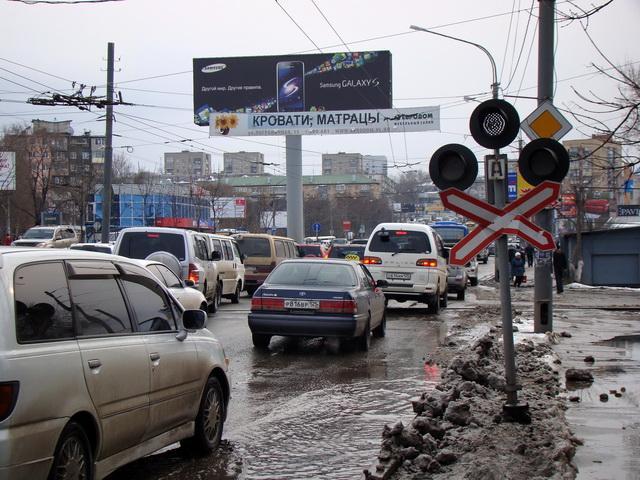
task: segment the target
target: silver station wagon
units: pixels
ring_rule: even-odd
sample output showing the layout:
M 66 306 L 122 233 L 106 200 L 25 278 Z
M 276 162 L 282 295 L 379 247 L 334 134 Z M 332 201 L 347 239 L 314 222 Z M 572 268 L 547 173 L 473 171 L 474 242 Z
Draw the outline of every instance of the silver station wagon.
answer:
M 206 314 L 201 310 L 185 310 L 159 281 L 135 260 L 101 253 L 56 249 L 0 247 L 0 479 L 99 479 L 125 464 L 180 440 L 187 452 L 204 454 L 216 449 L 220 441 L 230 395 L 226 356 L 220 342 L 205 328 Z

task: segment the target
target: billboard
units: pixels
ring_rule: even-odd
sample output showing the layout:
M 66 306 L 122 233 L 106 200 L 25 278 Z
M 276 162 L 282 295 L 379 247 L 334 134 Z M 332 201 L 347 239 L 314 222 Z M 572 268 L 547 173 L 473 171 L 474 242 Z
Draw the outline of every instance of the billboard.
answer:
M 15 190 L 15 152 L 0 151 L 0 190 Z
M 287 113 L 210 113 L 210 135 L 253 136 L 304 135 L 353 134 L 368 133 L 401 133 L 440 130 L 440 114 L 439 107 L 415 107 L 377 110 L 330 111 Z
M 193 58 L 194 86 L 194 120 L 197 125 L 209 126 L 209 114 L 213 112 L 257 113 L 276 112 L 301 112 L 373 109 L 387 109 L 392 107 L 391 56 L 390 51 L 367 51 L 278 56 L 209 58 Z
M 225 218 L 246 218 L 246 199 L 243 197 L 221 197 L 214 199 L 210 217 L 217 220 Z

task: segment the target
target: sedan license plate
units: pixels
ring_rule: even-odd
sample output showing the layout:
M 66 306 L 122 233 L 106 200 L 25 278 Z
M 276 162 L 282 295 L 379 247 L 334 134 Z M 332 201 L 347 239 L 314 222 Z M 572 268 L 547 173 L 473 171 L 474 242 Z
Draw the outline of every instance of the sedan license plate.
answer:
M 411 273 L 390 272 L 386 273 L 386 278 L 390 280 L 410 280 L 411 278 Z
M 290 309 L 318 309 L 320 301 L 308 300 L 284 300 L 284 307 Z

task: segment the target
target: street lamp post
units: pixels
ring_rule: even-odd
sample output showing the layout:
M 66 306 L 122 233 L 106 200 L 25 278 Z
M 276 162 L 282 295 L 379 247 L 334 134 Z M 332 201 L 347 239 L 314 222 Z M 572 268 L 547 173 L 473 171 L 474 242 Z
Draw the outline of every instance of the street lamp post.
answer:
M 503 407 L 506 419 L 524 422 L 530 421 L 528 404 L 518 404 L 517 390 L 521 388 L 517 383 L 516 375 L 515 354 L 513 335 L 512 312 L 510 289 L 510 276 L 506 273 L 510 271 L 508 259 L 507 242 L 507 237 L 503 235 L 496 240 L 496 253 L 498 264 L 498 271 L 503 273 L 499 274 L 503 335 L 506 390 L 507 400 Z M 413 25 L 410 25 L 411 29 L 428 33 L 471 45 L 483 51 L 487 56 L 491 64 L 493 82 L 491 86 L 493 100 L 498 100 L 499 86 L 495 61 L 489 51 L 481 45 L 470 41 L 437 32 Z M 496 179 L 492 180 L 495 206 L 501 209 L 506 206 L 505 184 L 507 175 L 502 179 Z M 499 160 L 499 149 L 494 149 L 494 158 Z

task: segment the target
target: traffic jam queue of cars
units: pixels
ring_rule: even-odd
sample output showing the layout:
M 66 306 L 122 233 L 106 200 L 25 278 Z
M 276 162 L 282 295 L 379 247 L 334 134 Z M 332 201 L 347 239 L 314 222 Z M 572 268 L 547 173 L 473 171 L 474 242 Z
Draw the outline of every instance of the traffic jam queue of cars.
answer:
M 121 230 L 115 244 L 80 244 L 73 228 L 39 228 L 23 238 L 31 244 L 0 247 L 0 423 L 0 480 L 31 479 L 103 478 L 121 466 L 179 441 L 188 453 L 208 454 L 218 448 L 231 394 L 227 359 L 221 342 L 206 328 L 207 314 L 217 311 L 223 298 L 238 304 L 242 290 L 251 295 L 248 325 L 255 349 L 267 349 L 273 336 L 338 338 L 339 345 L 367 352 L 372 340 L 386 335 L 386 308 L 389 299 L 422 301 L 433 314 L 447 305 L 448 252 L 439 234 L 430 225 L 385 223 L 378 225 L 365 244 L 330 243 L 319 248 L 296 244 L 292 239 L 264 234 L 219 235 L 168 227 L 134 227 Z

